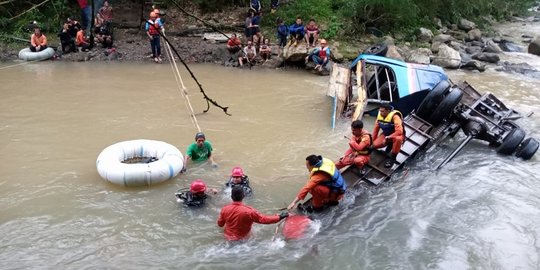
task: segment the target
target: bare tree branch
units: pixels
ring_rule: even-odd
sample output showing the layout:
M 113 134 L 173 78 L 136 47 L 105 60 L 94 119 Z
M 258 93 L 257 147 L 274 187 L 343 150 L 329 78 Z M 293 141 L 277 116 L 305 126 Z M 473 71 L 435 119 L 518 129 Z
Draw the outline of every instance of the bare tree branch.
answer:
M 24 14 L 42 5 L 51 0 L 46 0 L 42 2 L 36 5 L 35 5 L 29 9 L 9 19 L 10 20 L 12 20 L 23 15 Z

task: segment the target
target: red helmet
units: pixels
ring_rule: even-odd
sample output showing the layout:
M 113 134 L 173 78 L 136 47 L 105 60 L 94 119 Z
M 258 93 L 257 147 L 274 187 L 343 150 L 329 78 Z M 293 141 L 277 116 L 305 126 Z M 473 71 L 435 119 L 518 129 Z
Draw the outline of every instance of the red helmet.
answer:
M 190 192 L 195 194 L 198 193 L 203 193 L 205 192 L 207 187 L 205 183 L 200 179 L 197 179 L 191 183 L 190 188 Z
M 242 177 L 244 175 L 243 171 L 241 167 L 234 167 L 232 170 L 232 176 L 235 177 Z

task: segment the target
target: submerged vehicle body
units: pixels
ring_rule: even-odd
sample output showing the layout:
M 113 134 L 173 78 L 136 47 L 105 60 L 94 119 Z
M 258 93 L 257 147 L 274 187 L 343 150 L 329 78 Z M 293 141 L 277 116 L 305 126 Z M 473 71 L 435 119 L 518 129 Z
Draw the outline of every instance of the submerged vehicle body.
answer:
M 524 116 L 506 105 L 491 93 L 481 94 L 466 82 L 452 83 L 442 68 L 432 65 L 411 64 L 379 56 L 360 54 L 348 69 L 334 67 L 333 72 L 343 73 L 338 76 L 331 75 L 329 88 L 336 92 L 327 94 L 334 97 L 334 103 L 343 103 L 335 105 L 333 109 L 344 108 L 333 113 L 338 116 L 347 115 L 347 107 L 354 109 L 352 120 L 361 119 L 364 114 L 376 115 L 381 104 L 388 103 L 403 114 L 403 122 L 405 133 L 405 140 L 393 166 L 385 169 L 384 164 L 388 157 L 389 149 L 375 149 L 371 154 L 369 163 L 360 169 L 353 165 L 343 168 L 341 172 L 348 186 L 366 185 L 375 186 L 387 180 L 406 163 L 430 144 L 438 144 L 449 136 L 455 136 L 461 129 L 467 137 L 437 166 L 437 170 L 446 164 L 469 142 L 474 139 L 488 142 L 489 146 L 496 147 L 497 154 L 514 155 L 525 160 L 532 158 L 540 146 L 535 138 L 526 138 L 526 132 L 513 121 Z M 338 78 L 350 78 L 348 82 L 338 81 Z M 352 101 L 353 91 L 357 92 L 355 102 Z M 344 75 L 346 69 L 352 74 Z M 349 87 L 338 87 L 334 85 L 345 85 Z

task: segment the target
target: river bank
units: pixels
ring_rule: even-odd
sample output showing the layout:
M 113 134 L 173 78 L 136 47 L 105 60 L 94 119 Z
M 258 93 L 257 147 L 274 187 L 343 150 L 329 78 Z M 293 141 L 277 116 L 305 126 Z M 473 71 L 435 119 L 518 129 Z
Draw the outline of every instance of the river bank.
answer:
M 529 32 L 521 35 L 519 31 L 510 33 L 502 33 L 492 29 L 488 31 L 480 30 L 474 22 L 463 19 L 456 24 L 443 25 L 440 21 L 436 23 L 436 29 L 418 28 L 413 37 L 407 38 L 400 34 L 380 36 L 368 34 L 358 38 L 354 41 L 329 40 L 333 61 L 340 63 L 349 63 L 360 53 L 374 44 L 383 44 L 387 49 L 385 56 L 414 63 L 428 64 L 432 63 L 450 69 L 464 68 L 482 71 L 492 66 L 503 65 L 499 56 L 503 52 L 526 52 L 528 43 L 534 42 L 534 35 Z M 95 47 L 91 51 L 65 54 L 57 53 L 53 60 L 68 61 L 122 61 L 153 62 L 149 43 L 139 18 L 139 6 L 127 4 L 114 8 L 114 39 L 114 50 Z M 204 33 L 215 32 L 212 28 L 203 23 L 188 16 L 177 9 L 172 8 L 165 11 L 166 26 L 168 39 L 184 61 L 188 63 L 210 63 L 235 66 L 236 54 L 232 58 L 227 51 L 224 40 L 203 39 Z M 242 40 L 244 8 L 232 8 L 219 13 L 201 14 L 196 10 L 190 10 L 195 16 L 200 17 L 206 22 L 211 22 L 216 25 L 227 26 L 226 34 L 238 33 Z M 303 59 L 310 49 L 301 45 L 284 51 L 275 45 L 273 29 L 264 29 L 263 33 L 271 38 L 273 59 L 263 66 L 270 68 L 282 67 L 284 61 L 299 66 L 303 66 Z M 0 61 L 11 61 L 18 59 L 18 51 L 24 47 L 23 42 L 16 43 L 0 43 Z M 529 18 L 513 18 L 513 22 L 504 22 L 525 25 L 537 22 L 540 17 L 537 13 Z M 46 33 L 50 40 L 49 44 L 60 52 L 58 38 L 52 33 Z M 166 48 L 162 39 L 162 56 L 167 63 Z M 491 27 L 500 23 L 494 21 Z

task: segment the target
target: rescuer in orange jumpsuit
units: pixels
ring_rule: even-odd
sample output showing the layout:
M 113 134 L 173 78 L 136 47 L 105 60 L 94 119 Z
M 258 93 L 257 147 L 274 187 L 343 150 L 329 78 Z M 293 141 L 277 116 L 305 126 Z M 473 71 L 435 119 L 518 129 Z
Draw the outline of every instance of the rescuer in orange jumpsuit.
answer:
M 352 137 L 349 141 L 350 148 L 345 152 L 344 156 L 339 159 L 335 164 L 337 169 L 340 169 L 346 166 L 350 165 L 354 163 L 359 169 L 369 162 L 370 155 L 370 148 L 373 142 L 371 136 L 367 131 L 363 130 L 363 122 L 360 120 L 356 120 L 351 123 Z
M 311 193 L 312 197 L 312 206 L 314 211 L 320 211 L 326 206 L 336 206 L 341 199 L 347 187 L 345 182 L 339 171 L 331 160 L 315 155 L 311 155 L 306 158 L 306 167 L 310 173 L 309 181 L 302 187 L 294 200 L 293 200 L 288 207 L 288 211 L 294 208 L 299 201 L 304 200 L 308 193 Z
M 373 148 L 380 148 L 386 146 L 391 145 L 391 157 L 385 162 L 384 166 L 388 168 L 392 167 L 396 160 L 396 158 L 399 153 L 404 140 L 404 132 L 402 120 L 402 114 L 397 110 L 393 110 L 393 107 L 389 104 L 382 104 L 379 109 L 379 111 L 372 136 L 373 136 Z M 379 130 L 383 133 L 379 135 Z

